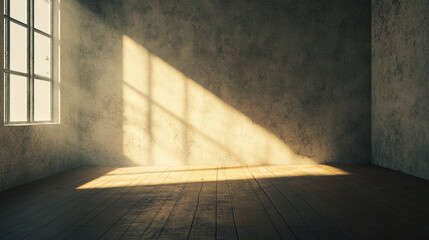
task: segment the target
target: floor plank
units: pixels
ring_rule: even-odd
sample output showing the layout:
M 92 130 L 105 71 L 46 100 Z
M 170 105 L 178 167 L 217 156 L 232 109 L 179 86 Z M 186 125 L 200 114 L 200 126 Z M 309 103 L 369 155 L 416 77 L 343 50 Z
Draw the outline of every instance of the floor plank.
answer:
M 174 206 L 164 225 L 160 234 L 156 239 L 188 239 L 190 234 L 191 229 L 195 219 L 196 214 L 200 206 L 200 198 L 202 190 L 204 183 L 205 174 L 207 170 L 195 171 L 197 172 L 192 173 L 187 183 L 185 184 L 184 189 L 178 200 Z
M 225 174 L 225 170 L 223 167 L 219 167 L 218 170 L 217 193 L 217 198 L 216 235 L 217 239 L 229 239 L 231 240 L 238 239 L 238 233 L 236 227 L 234 216 L 234 211 L 232 201 L 232 195 Z
M 163 184 L 157 191 L 152 192 L 142 200 L 140 202 L 133 211 L 134 213 L 130 216 L 131 220 L 130 223 L 122 234 L 120 238 L 112 238 L 113 236 L 106 234 L 102 237 L 105 239 L 139 239 L 146 233 L 147 237 L 151 232 L 153 238 L 156 238 L 165 222 L 166 217 L 171 211 L 171 207 L 177 200 L 177 199 L 183 190 L 181 183 L 186 183 L 189 176 L 185 171 L 175 171 L 178 169 L 172 169 L 169 173 L 168 178 L 170 183 Z M 172 184 L 173 181 L 177 183 Z
M 163 196 L 163 198 L 159 199 L 162 203 L 161 207 L 156 211 L 156 213 L 147 226 L 141 233 L 139 239 L 158 239 L 174 209 L 177 204 L 179 200 L 182 196 L 187 183 L 195 178 L 195 174 L 190 174 L 191 168 L 186 171 L 178 172 L 174 172 L 175 176 L 172 178 L 176 181 L 171 185 L 175 188 L 170 191 L 165 191 L 166 195 Z M 145 215 L 141 215 L 142 218 L 146 217 Z M 191 213 L 185 213 L 188 215 Z M 122 239 L 128 239 L 127 237 Z
M 47 179 L 43 179 L 30 184 L 28 184 L 6 191 L 0 193 L 1 204 L 0 205 L 0 225 L 4 225 L 5 223 L 9 222 L 15 217 L 21 219 L 20 215 L 25 216 L 34 211 L 43 208 L 47 202 L 51 205 L 59 202 L 55 200 L 54 196 L 63 196 L 68 197 L 75 194 L 74 188 L 102 175 L 113 169 L 110 168 L 81 168 L 79 169 L 75 169 L 52 177 Z
M 286 222 L 293 232 L 295 236 L 299 239 L 318 239 L 316 233 L 311 229 L 309 225 L 301 214 L 288 197 L 288 196 L 282 193 L 279 189 L 277 181 L 275 181 L 275 176 L 270 174 L 267 170 L 264 175 L 260 170 L 264 170 L 263 167 L 261 169 L 257 168 L 251 168 L 250 170 L 266 193 L 282 217 L 284 222 Z
M 5 231 L 0 231 L 0 239 L 17 239 L 29 236 L 30 238 L 32 232 L 40 228 L 44 225 L 54 221 L 60 216 L 75 209 L 91 195 L 89 195 L 82 192 L 77 192 L 75 188 L 79 185 L 71 185 L 68 189 L 59 188 L 50 192 L 50 193 L 39 197 L 31 198 L 34 201 L 27 206 L 23 203 L 23 207 L 26 211 L 22 211 L 15 215 L 6 219 L 1 225 L 3 229 L 8 229 Z M 117 177 L 109 178 L 101 178 L 94 182 L 92 187 L 97 187 L 119 178 L 119 174 Z M 94 178 L 93 174 L 90 178 L 85 180 L 89 181 Z M 63 181 L 59 181 L 60 185 Z M 7 232 L 7 236 L 3 234 Z M 27 221 L 22 221 L 23 218 Z M 29 221 L 33 224 L 28 224 Z M 86 182 L 79 182 L 82 184 Z
M 216 239 L 216 228 L 217 206 L 217 183 L 218 169 L 217 167 L 210 170 L 206 170 L 200 195 L 199 196 L 199 201 L 195 215 L 194 220 L 192 224 L 190 233 L 188 239 Z
M 65 173 L 0 193 L 0 239 L 196 239 L 390 239 L 429 239 L 429 182 L 424 180 L 375 166 L 343 166 L 309 165 L 305 166 L 195 166 L 159 167 L 91 168 L 75 169 Z
M 145 179 L 149 175 L 138 175 L 130 176 L 123 168 L 121 170 L 90 182 L 84 185 L 86 189 L 79 190 L 79 192 L 83 192 L 83 196 L 79 197 L 79 201 L 75 201 L 74 207 L 62 213 L 57 213 L 56 221 L 52 221 L 42 227 L 39 227 L 37 231 L 27 237 L 29 240 L 39 236 L 44 239 L 48 239 L 52 238 L 57 239 L 62 239 L 67 238 L 77 232 L 94 218 L 95 218 L 109 208 L 122 197 L 131 189 L 129 185 L 142 179 Z M 123 183 L 123 185 L 118 184 Z
M 276 229 L 279 234 L 281 239 L 297 239 L 296 235 L 294 234 L 289 225 L 284 219 L 269 196 L 264 190 L 259 183 L 253 174 L 249 169 L 243 168 L 242 170 L 246 179 L 249 183 L 261 205 L 264 209 L 268 216 L 272 224 Z
M 241 168 L 236 169 L 226 169 L 226 177 L 231 190 L 234 209 L 234 216 L 239 239 L 250 239 L 254 238 L 259 239 L 280 239 L 281 237 L 279 233 L 273 224 L 267 213 L 255 195 L 253 190 L 246 178 Z
M 379 215 L 372 212 L 373 208 L 382 207 L 373 205 L 372 201 L 367 202 L 368 198 L 358 193 L 354 188 L 350 186 L 350 175 L 347 175 L 346 179 L 342 179 L 343 173 L 329 177 L 329 171 L 320 171 L 312 166 L 301 170 L 305 174 L 313 176 L 324 175 L 328 177 L 317 178 L 317 181 L 310 181 L 311 178 L 304 178 L 304 184 L 314 189 L 322 199 L 333 204 L 338 211 L 342 213 L 352 221 L 363 229 L 363 232 L 368 234 L 370 239 L 375 239 L 388 238 L 393 239 L 399 237 L 404 239 L 408 237 L 406 233 L 398 231 L 384 221 L 385 216 L 383 214 Z M 385 212 L 386 215 L 391 213 Z
M 279 190 L 282 194 L 282 195 L 287 197 L 292 204 L 297 210 L 307 224 L 318 237 L 322 239 L 346 239 L 345 235 L 331 222 L 325 218 L 313 207 L 303 198 L 298 194 L 299 187 L 297 183 L 301 180 L 297 179 L 293 179 L 293 175 L 288 175 L 288 172 L 280 172 L 281 176 L 285 176 L 292 179 L 289 181 L 279 181 L 275 170 L 273 174 L 273 172 L 270 167 L 260 169 L 262 170 L 266 169 L 269 170 L 265 172 L 270 178 L 275 180 Z M 295 174 L 303 175 L 303 173 L 295 170 Z
M 360 205 L 369 211 L 373 217 L 376 216 L 379 221 L 382 221 L 391 226 L 392 230 L 400 233 L 408 231 L 407 237 L 418 238 L 421 234 L 425 235 L 429 235 L 429 226 L 426 221 L 428 217 L 421 216 L 408 207 L 410 204 L 410 199 L 405 196 L 401 197 L 391 193 L 390 191 L 381 191 L 370 181 L 365 180 L 365 178 L 359 177 L 354 174 L 347 177 L 348 181 L 344 181 L 346 176 L 339 176 L 337 181 L 354 190 L 355 194 L 359 194 Z M 421 212 L 426 212 L 429 210 L 424 210 L 424 204 L 421 204 L 420 209 Z M 329 170 L 331 171 L 335 168 L 330 167 Z M 395 201 L 390 201 L 390 199 L 398 199 Z M 401 222 L 396 221 L 396 219 L 401 219 Z M 321 169 L 327 169 L 325 166 Z
M 168 176 L 162 169 L 160 173 L 151 173 L 147 175 L 141 174 L 134 180 L 129 183 L 133 185 L 131 186 L 127 185 L 126 190 L 116 198 L 110 198 L 111 202 L 105 202 L 97 215 L 83 223 L 76 224 L 76 226 L 82 226 L 77 230 L 76 230 L 68 237 L 65 239 L 99 239 L 104 233 L 108 231 L 129 212 L 129 209 L 134 207 L 138 203 L 140 199 L 145 197 L 149 192 L 156 191 L 159 187 L 163 185 Z

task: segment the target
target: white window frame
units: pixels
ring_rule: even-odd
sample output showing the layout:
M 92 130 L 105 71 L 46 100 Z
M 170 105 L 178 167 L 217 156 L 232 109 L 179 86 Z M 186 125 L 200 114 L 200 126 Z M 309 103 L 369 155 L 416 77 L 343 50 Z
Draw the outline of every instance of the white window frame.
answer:
M 50 34 L 46 33 L 34 27 L 34 0 L 27 0 L 27 23 L 24 23 L 11 17 L 10 14 L 10 2 L 14 0 L 4 0 L 4 59 L 4 125 L 32 125 L 48 123 L 59 123 L 59 116 L 55 116 L 54 92 L 56 81 L 54 81 L 54 10 L 54 1 L 50 0 Z M 11 22 L 27 28 L 27 73 L 10 70 L 10 43 L 10 24 Z M 10 97 L 9 93 L 10 87 L 10 74 L 27 78 L 27 121 L 20 122 L 10 121 Z M 34 34 L 37 33 L 49 38 L 51 47 L 50 58 L 50 76 L 48 77 L 38 75 L 34 73 Z M 41 80 L 50 82 L 50 108 L 51 117 L 49 121 L 34 121 L 34 86 L 35 80 Z

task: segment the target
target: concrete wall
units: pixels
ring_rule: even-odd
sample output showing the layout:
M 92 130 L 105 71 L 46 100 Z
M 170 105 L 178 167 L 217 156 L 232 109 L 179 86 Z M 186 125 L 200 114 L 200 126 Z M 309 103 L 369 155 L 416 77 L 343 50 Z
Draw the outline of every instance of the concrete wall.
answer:
M 0 126 L 0 191 L 84 164 L 101 165 L 257 164 L 343 163 L 368 163 L 372 153 L 372 163 L 429 179 L 428 142 L 429 137 L 428 64 L 429 54 L 427 13 L 429 4 L 424 0 L 403 1 L 372 0 L 372 12 L 369 1 L 174 1 L 88 1 L 62 0 L 61 12 L 61 125 L 8 127 Z M 372 68 L 372 107 L 370 72 Z M 3 103 L 0 108 L 3 115 Z
M 79 26 L 77 22 L 79 14 L 76 10 L 76 3 L 72 0 L 61 0 L 61 69 L 55 73 L 61 73 L 61 124 L 30 126 L 4 126 L 0 123 L 0 191 L 45 177 L 80 165 L 78 125 L 79 121 L 79 67 L 78 63 L 79 51 Z M 3 96 L 2 94 L 0 108 L 1 116 L 3 116 Z M 0 81 L 1 83 L 0 92 L 3 93 L 3 74 Z M 3 21 L 1 27 L 0 33 L 3 33 Z M 3 35 L 0 39 L 3 47 Z M 3 4 L 1 4 L 1 12 L 3 12 Z M 3 67 L 3 59 L 1 63 Z
M 375 164 L 424 178 L 429 179 L 429 53 L 429 23 L 428 19 L 429 7 L 429 2 L 424 0 L 372 0 L 372 162 Z
M 319 0 L 255 1 L 193 1 L 81 0 L 81 47 L 81 115 L 80 136 L 82 154 L 88 162 L 95 165 L 162 164 L 172 165 L 185 164 L 260 164 L 267 163 L 292 164 L 321 162 L 338 163 L 370 163 L 370 100 L 371 96 L 370 71 L 370 1 Z

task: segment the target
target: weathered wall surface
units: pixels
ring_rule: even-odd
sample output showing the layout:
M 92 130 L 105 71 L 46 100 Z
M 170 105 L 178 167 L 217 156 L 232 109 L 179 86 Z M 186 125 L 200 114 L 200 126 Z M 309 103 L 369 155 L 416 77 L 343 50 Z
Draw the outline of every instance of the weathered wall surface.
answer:
M 78 129 L 79 117 L 79 75 L 78 62 L 79 52 L 75 49 L 79 49 L 79 26 L 76 22 L 79 14 L 76 10 L 76 3 L 71 0 L 63 1 L 61 7 L 61 81 L 61 124 L 30 126 L 17 126 L 13 127 L 0 125 L 0 191 L 19 185 L 39 179 L 43 178 L 80 165 Z M 3 94 L 0 103 L 1 116 L 3 116 Z M 0 92 L 3 92 L 3 77 L 1 77 L 1 87 Z M 3 47 L 3 35 L 0 39 Z M 3 3 L 0 10 L 3 12 Z M 3 26 L 0 31 L 3 34 Z
M 424 0 L 414 0 L 410 1 L 400 0 L 372 0 L 372 162 L 375 164 L 424 178 L 429 179 L 429 71 L 429 22 L 428 18 L 429 8 L 429 2 Z
M 82 154 L 91 164 L 102 165 L 144 164 L 260 164 L 265 163 L 294 164 L 314 162 L 345 163 L 370 163 L 370 59 L 370 1 L 316 1 L 220 1 L 140 1 L 86 0 L 81 2 L 82 11 L 81 54 L 81 128 Z

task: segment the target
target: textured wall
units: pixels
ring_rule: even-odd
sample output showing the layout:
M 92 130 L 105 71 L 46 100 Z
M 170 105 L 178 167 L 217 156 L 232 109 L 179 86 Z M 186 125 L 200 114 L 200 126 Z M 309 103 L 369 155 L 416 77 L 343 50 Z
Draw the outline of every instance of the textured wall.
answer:
M 81 129 L 82 153 L 93 164 L 212 164 L 304 163 L 313 162 L 348 163 L 369 163 L 370 156 L 370 1 L 316 1 L 219 1 L 140 1 L 86 0 L 80 2 L 83 13 L 81 39 L 81 76 L 82 94 Z
M 429 7 L 429 2 L 425 0 L 413 0 L 409 1 L 403 0 L 372 0 L 372 7 L 372 150 L 372 162 L 377 165 L 393 169 L 424 178 L 429 179 L 429 79 L 429 23 L 428 19 Z
M 30 126 L 24 126 L 6 127 L 0 124 L 0 190 L 6 189 L 42 178 L 80 165 L 78 129 L 79 117 L 79 75 L 78 62 L 79 52 L 75 50 L 79 48 L 79 26 L 76 22 L 78 14 L 74 0 L 63 1 L 61 8 L 61 90 L 61 124 Z M 3 116 L 3 94 L 0 103 L 1 116 Z M 3 93 L 3 77 L 1 77 L 1 87 L 0 92 Z M 3 47 L 3 35 L 0 39 Z M 3 26 L 0 31 L 3 34 Z M 3 12 L 3 3 L 1 9 Z

